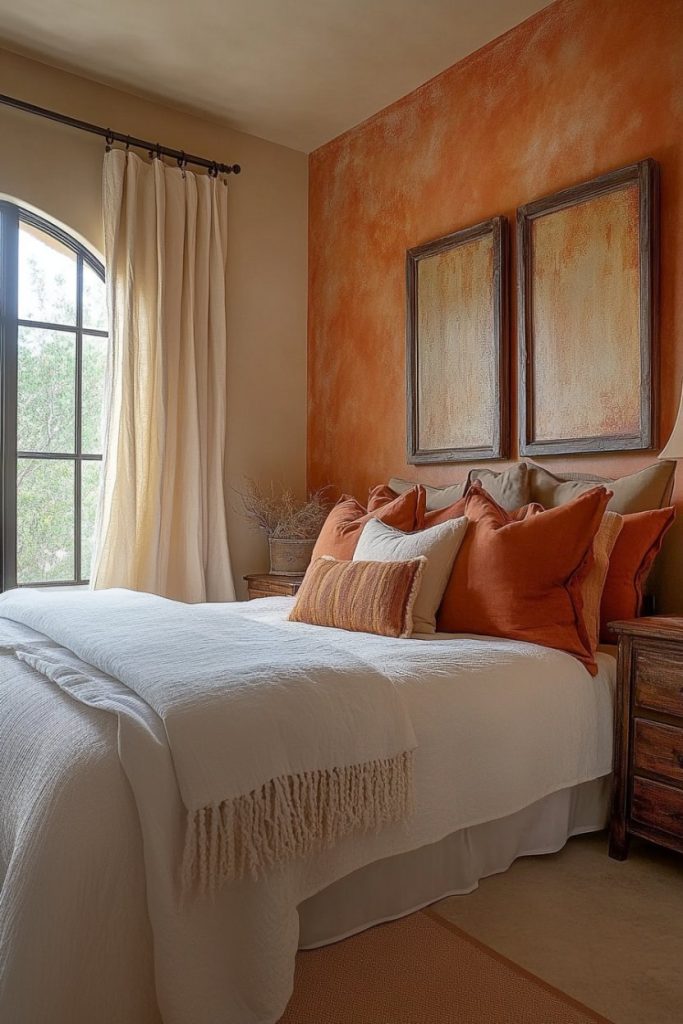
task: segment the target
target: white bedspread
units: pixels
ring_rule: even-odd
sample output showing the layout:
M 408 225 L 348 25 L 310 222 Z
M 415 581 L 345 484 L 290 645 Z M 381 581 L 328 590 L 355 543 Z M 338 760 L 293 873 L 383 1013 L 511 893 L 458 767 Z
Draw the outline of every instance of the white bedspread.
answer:
M 408 820 L 365 835 L 348 836 L 321 854 L 290 863 L 259 880 L 229 883 L 214 900 L 200 899 L 179 906 L 172 851 L 182 842 L 183 805 L 163 723 L 151 706 L 117 680 L 100 675 L 98 705 L 117 715 L 119 756 L 134 795 L 143 842 L 148 911 L 154 938 L 154 961 L 158 1002 L 165 1024 L 274 1024 L 290 996 L 297 928 L 296 905 L 335 880 L 372 861 L 434 842 L 461 828 L 507 815 L 557 790 L 606 775 L 611 771 L 613 658 L 599 655 L 599 674 L 595 679 L 571 656 L 523 643 L 469 638 L 400 641 L 285 622 L 291 602 L 283 598 L 220 607 L 226 621 L 265 636 L 274 627 L 297 638 L 297 646 L 329 644 L 339 657 L 349 655 L 392 684 L 415 731 L 415 812 Z M 64 863 L 56 856 L 54 836 L 40 853 L 41 830 L 58 828 L 58 817 L 46 814 L 44 794 L 55 781 L 55 771 L 38 739 L 46 720 L 43 699 L 14 693 L 11 679 L 0 685 L 2 707 L 22 706 L 10 733 L 0 739 L 0 800 L 0 849 L 7 872 L 0 902 L 0 959 L 6 962 L 5 988 L 0 988 L 0 1017 L 7 997 L 24 1002 L 13 1007 L 12 1024 L 91 1024 L 92 1016 L 79 1016 L 72 1006 L 43 1017 L 31 987 L 28 960 L 16 953 L 23 940 L 22 921 L 42 916 L 27 881 L 39 871 L 52 888 L 63 884 Z M 92 808 L 110 795 L 59 756 L 62 745 L 74 749 L 69 737 L 50 738 L 61 773 L 62 813 L 79 823 L 81 845 L 93 826 Z M 81 901 L 63 921 L 42 920 L 44 948 L 72 931 L 87 930 L 88 907 Z M 147 1024 L 143 1017 L 118 1016 L 114 1007 L 98 1015 L 98 1024 Z M 92 715 L 92 728 L 103 731 L 101 712 L 83 708 L 79 715 Z M 124 821 L 126 843 L 138 844 L 130 819 Z M 38 763 L 26 764 L 37 746 L 42 752 Z M 41 806 L 41 814 L 30 814 L 30 798 Z M 129 909 L 128 894 L 120 893 L 121 904 Z M 44 776 L 39 784 L 28 776 L 35 772 Z M 142 921 L 137 889 L 136 921 Z M 68 849 L 70 837 L 62 831 L 61 840 Z M 6 636 L 0 623 L 0 645 Z
M 56 594 L 18 589 L 0 596 L 0 616 L 37 630 L 61 646 L 21 650 L 18 655 L 83 702 L 106 707 L 111 676 L 153 709 L 163 724 L 187 818 L 184 858 L 177 856 L 179 885 L 182 876 L 184 887 L 214 888 L 221 882 L 265 869 L 286 859 L 334 843 L 340 836 L 402 819 L 410 803 L 415 737 L 409 717 L 392 680 L 360 657 L 357 649 L 328 642 L 323 629 L 314 637 L 273 621 L 266 630 L 244 615 L 226 614 L 226 604 L 183 604 L 144 593 L 113 589 L 104 591 Z M 110 710 L 120 713 L 116 700 Z

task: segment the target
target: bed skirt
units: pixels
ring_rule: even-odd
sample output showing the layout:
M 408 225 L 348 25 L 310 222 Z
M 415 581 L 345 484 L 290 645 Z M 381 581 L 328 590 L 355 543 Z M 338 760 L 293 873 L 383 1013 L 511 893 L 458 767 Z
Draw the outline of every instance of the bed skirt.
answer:
M 477 888 L 480 879 L 507 870 L 517 857 L 557 852 L 574 835 L 602 830 L 606 826 L 610 799 L 611 775 L 556 792 L 512 815 L 453 833 L 441 841 L 398 856 L 382 859 L 352 873 L 302 903 L 299 908 L 300 928 L 300 948 L 313 948 L 334 942 L 374 925 L 401 917 L 448 896 L 466 894 Z

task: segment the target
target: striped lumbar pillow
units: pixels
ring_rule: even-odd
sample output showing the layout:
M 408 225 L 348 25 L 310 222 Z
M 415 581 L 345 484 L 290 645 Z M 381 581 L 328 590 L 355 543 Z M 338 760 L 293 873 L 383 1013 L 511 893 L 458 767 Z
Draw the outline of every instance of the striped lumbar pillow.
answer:
M 290 620 L 316 625 L 402 638 L 409 637 L 413 631 L 413 608 L 418 595 L 425 561 L 424 557 L 399 562 L 339 561 L 329 557 L 322 557 L 311 563 L 298 593 L 296 603 L 289 616 Z

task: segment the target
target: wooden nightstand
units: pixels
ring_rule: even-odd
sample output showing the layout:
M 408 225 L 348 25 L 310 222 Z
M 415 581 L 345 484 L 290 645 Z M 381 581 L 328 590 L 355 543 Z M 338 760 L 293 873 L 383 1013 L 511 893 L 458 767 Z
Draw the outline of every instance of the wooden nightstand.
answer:
M 245 575 L 244 579 L 247 583 L 249 601 L 256 598 L 278 596 L 294 596 L 298 592 L 305 574 L 288 575 L 271 573 L 255 573 Z
M 629 836 L 633 834 L 683 853 L 683 618 L 647 617 L 610 624 L 610 628 L 619 636 L 615 733 L 615 768 L 609 849 L 610 856 L 624 860 L 628 853 Z

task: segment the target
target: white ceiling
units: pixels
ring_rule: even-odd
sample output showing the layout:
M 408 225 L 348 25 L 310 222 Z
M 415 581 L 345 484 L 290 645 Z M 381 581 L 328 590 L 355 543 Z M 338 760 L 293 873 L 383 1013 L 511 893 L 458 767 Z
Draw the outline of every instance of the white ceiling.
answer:
M 548 4 L 548 0 L 241 0 L 0 0 L 0 36 L 7 45 L 35 55 L 47 62 L 139 94 L 220 119 L 238 129 L 307 152 L 365 119 Z

